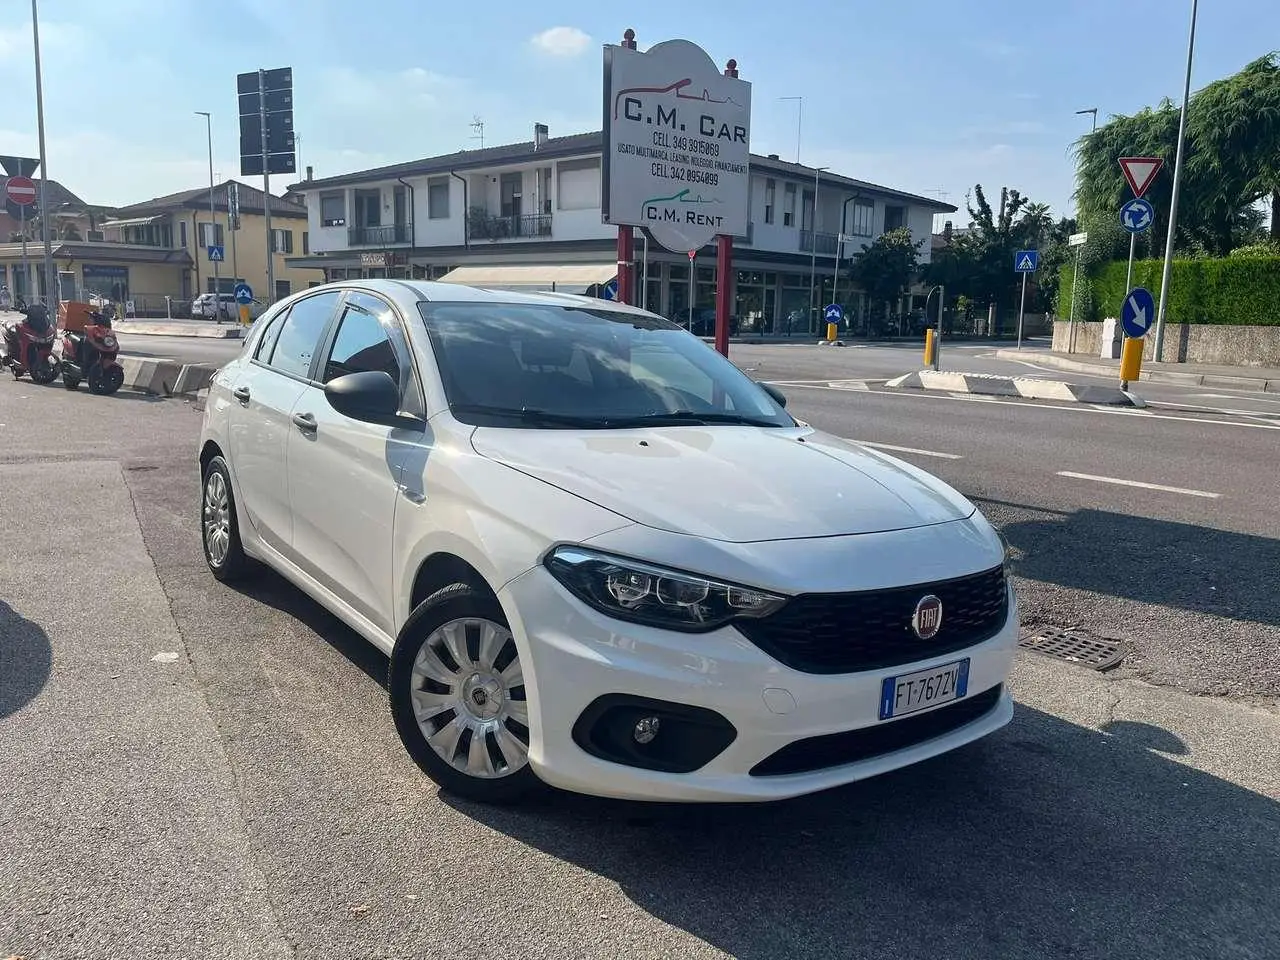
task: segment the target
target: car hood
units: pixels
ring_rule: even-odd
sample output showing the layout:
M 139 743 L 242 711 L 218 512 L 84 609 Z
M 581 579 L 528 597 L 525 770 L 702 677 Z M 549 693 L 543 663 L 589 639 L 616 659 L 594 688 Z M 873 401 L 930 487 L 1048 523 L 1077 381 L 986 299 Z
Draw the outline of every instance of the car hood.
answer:
M 550 484 L 636 522 L 675 533 L 734 542 L 753 542 L 860 534 L 905 529 L 958 520 L 973 514 L 975 507 L 948 486 L 916 468 L 868 448 L 802 427 L 790 429 L 725 426 L 689 426 L 615 431 L 476 428 L 471 443 L 478 454 Z

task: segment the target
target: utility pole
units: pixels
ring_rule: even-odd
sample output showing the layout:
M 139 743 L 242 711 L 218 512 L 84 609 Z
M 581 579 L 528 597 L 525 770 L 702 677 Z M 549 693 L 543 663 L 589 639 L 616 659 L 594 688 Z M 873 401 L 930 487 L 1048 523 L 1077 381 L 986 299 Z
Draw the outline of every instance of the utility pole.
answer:
M 209 183 L 210 237 L 206 251 L 208 255 L 217 240 L 217 223 L 215 205 L 215 185 L 213 167 L 213 160 L 211 130 L 211 113 L 204 111 L 194 111 L 198 115 L 204 116 L 206 120 L 209 170 Z M 220 278 L 219 261 L 210 256 L 213 265 L 214 275 L 213 291 L 214 295 L 213 303 L 215 322 L 221 323 Z
M 39 200 L 44 252 L 44 267 L 46 279 L 46 303 L 52 315 L 56 318 L 59 302 L 59 295 L 52 253 L 52 242 L 49 231 L 49 211 L 46 186 L 49 176 L 48 170 L 43 107 L 42 76 L 39 41 L 37 0 L 32 0 L 32 18 L 38 129 L 38 142 L 41 176 L 39 182 Z

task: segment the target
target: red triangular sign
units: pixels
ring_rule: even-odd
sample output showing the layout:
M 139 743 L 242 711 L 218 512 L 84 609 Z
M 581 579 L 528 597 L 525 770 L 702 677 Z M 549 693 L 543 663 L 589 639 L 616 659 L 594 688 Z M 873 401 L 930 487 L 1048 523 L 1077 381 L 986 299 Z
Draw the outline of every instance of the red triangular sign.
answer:
M 1151 157 L 1127 157 L 1118 159 L 1124 175 L 1131 188 L 1135 198 L 1140 198 L 1148 189 L 1163 165 L 1163 159 Z

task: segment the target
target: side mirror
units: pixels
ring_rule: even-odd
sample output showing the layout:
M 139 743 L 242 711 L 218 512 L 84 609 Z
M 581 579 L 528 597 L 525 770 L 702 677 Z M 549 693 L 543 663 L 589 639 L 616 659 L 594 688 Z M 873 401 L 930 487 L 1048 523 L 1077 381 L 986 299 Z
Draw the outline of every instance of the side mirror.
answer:
M 766 383 L 758 383 L 784 410 L 787 404 L 787 399 L 784 393 L 774 385 Z
M 389 374 L 383 371 L 368 371 L 345 375 L 329 381 L 324 388 L 326 399 L 334 409 L 345 416 L 361 421 L 382 422 L 396 417 L 400 405 L 399 387 Z

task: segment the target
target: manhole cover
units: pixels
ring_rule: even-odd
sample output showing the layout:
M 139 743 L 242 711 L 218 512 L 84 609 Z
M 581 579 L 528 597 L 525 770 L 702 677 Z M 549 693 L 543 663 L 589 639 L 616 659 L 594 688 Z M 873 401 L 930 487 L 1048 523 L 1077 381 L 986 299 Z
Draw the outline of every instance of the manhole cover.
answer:
M 1056 659 L 1085 666 L 1098 671 L 1105 671 L 1118 665 L 1124 659 L 1125 651 L 1122 642 L 1093 638 L 1073 631 L 1050 627 L 1041 627 L 1018 640 L 1021 647 Z

